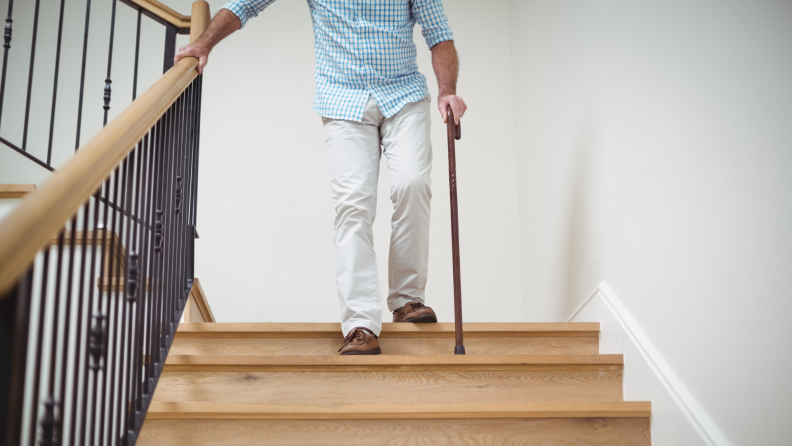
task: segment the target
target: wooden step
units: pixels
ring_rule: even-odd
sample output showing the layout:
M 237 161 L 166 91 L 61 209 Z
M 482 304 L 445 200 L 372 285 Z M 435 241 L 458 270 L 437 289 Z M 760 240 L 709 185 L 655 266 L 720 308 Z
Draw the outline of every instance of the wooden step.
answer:
M 31 192 L 36 189 L 35 184 L 0 184 L 0 199 L 14 199 L 23 198 L 27 194 Z
M 334 407 L 303 405 L 237 404 L 204 404 L 152 403 L 137 445 L 237 445 L 246 444 L 347 445 L 395 444 L 402 445 L 551 445 L 649 446 L 651 442 L 649 422 L 651 402 L 569 403 L 549 402 L 542 403 L 484 404 L 407 404 L 391 405 L 373 404 L 338 405 Z
M 621 401 L 623 397 L 623 375 L 621 370 L 532 370 L 502 371 L 421 371 L 337 372 L 184 372 L 166 371 L 160 378 L 154 398 L 155 402 L 214 402 L 229 403 L 286 402 L 290 404 L 319 404 L 331 406 L 340 403 L 398 403 L 415 399 L 420 401 L 449 403 L 570 401 Z
M 212 324 L 181 324 L 171 349 L 172 355 L 334 355 L 343 342 L 339 323 L 302 324 L 298 323 L 216 323 Z M 464 328 L 466 351 L 471 355 L 598 354 L 599 323 L 465 323 Z M 454 323 L 422 324 L 384 323 L 380 339 L 380 345 L 384 355 L 453 355 L 454 341 Z
M 491 355 L 487 356 L 467 355 L 387 355 L 361 356 L 317 355 L 296 356 L 257 355 L 179 355 L 169 354 L 164 367 L 165 371 L 273 371 L 316 372 L 322 371 L 335 372 L 390 371 L 479 371 L 556 370 L 623 370 L 623 355 Z
M 282 419 L 435 419 L 458 418 L 476 419 L 489 418 L 562 418 L 599 417 L 649 417 L 651 413 L 651 402 L 633 401 L 620 401 L 616 402 L 557 402 L 501 403 L 434 404 L 429 403 L 377 404 L 338 404 L 331 406 L 307 404 L 280 404 L 200 403 L 152 402 L 149 408 L 147 418 L 152 419 Z

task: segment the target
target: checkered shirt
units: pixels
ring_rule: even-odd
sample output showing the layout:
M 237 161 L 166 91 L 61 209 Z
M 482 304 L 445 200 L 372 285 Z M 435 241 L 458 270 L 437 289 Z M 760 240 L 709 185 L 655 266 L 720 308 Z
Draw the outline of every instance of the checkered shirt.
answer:
M 413 29 L 416 22 L 422 26 L 422 34 L 430 48 L 441 42 L 454 39 L 440 0 L 307 0 L 313 20 L 316 59 L 314 111 L 327 118 L 361 121 L 369 95 L 373 96 L 385 117 L 393 116 L 407 103 L 419 101 L 428 95 L 426 79 L 418 70 L 416 59 L 416 47 L 413 41 Z M 243 28 L 249 19 L 255 16 L 276 0 L 231 0 L 223 6 L 239 18 Z

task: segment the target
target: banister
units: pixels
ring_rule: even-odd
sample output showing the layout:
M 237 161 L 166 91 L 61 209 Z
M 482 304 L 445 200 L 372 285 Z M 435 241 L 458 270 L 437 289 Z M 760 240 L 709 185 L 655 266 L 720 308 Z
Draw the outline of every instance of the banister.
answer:
M 198 74 L 196 70 L 199 61 L 191 56 L 181 60 L 176 64 L 87 143 L 80 148 L 72 158 L 56 171 L 36 190 L 27 195 L 20 205 L 0 223 L 0 296 L 6 296 L 18 278 L 30 265 L 38 251 L 49 244 L 51 239 L 93 194 L 146 133 L 168 109 Z M 189 23 L 191 30 L 191 42 L 195 41 L 205 30 L 210 20 L 209 4 L 205 1 L 199 0 L 192 4 L 192 17 Z M 132 0 L 136 3 L 160 4 L 154 0 Z
M 120 0 L 131 6 L 133 5 L 141 8 L 145 14 L 152 18 L 161 22 L 173 25 L 180 31 L 192 29 L 192 17 L 183 15 L 156 0 Z

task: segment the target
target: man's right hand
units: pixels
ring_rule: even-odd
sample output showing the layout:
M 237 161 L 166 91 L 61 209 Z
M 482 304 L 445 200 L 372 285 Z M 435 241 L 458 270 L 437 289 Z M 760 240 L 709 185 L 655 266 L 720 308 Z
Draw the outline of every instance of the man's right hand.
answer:
M 209 49 L 199 41 L 198 42 L 181 47 L 174 58 L 174 65 L 181 59 L 185 57 L 196 57 L 199 61 L 197 68 L 198 73 L 201 74 L 208 61 Z
M 195 42 L 180 48 L 174 59 L 174 65 L 181 59 L 185 57 L 194 57 L 198 59 L 199 63 L 196 69 L 200 75 L 208 62 L 208 56 L 213 47 L 223 39 L 237 30 L 241 28 L 241 21 L 236 15 L 227 9 L 221 9 L 212 20 L 207 28 Z

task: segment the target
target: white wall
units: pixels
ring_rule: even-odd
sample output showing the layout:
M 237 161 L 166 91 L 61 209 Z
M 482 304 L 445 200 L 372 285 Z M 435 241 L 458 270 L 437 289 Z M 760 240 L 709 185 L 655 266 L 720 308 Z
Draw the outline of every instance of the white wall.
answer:
M 520 218 L 523 309 L 525 320 L 563 321 L 602 279 L 609 283 L 676 374 L 733 445 L 788 445 L 787 420 L 792 413 L 792 387 L 789 383 L 791 334 L 786 325 L 792 308 L 792 92 L 792 25 L 792 3 L 785 1 L 533 1 L 510 2 L 511 37 L 513 69 Z
M 325 163 L 321 118 L 311 110 L 314 87 L 313 24 L 305 1 L 278 1 L 221 44 L 212 53 L 204 80 L 200 173 L 196 275 L 200 278 L 219 321 L 339 321 L 335 282 L 333 244 L 333 209 Z M 469 0 L 444 2 L 461 58 L 461 76 L 458 90 L 470 107 L 463 124 L 463 138 L 458 144 L 458 166 L 463 286 L 466 321 L 521 321 L 519 278 L 519 253 L 511 104 L 511 75 L 506 0 L 486 3 Z M 427 303 L 437 310 L 440 321 L 453 321 L 452 285 L 446 135 L 439 113 L 433 117 L 433 206 Z M 387 261 L 391 210 L 387 169 L 382 169 L 379 192 L 379 214 L 375 224 L 375 239 L 383 296 L 387 296 Z M 427 76 L 433 98 L 438 93 L 429 52 L 417 26 L 415 32 L 420 70 Z M 168 2 L 179 11 L 188 12 L 190 1 Z M 209 1 L 214 15 L 224 1 Z M 385 306 L 385 321 L 391 321 Z

